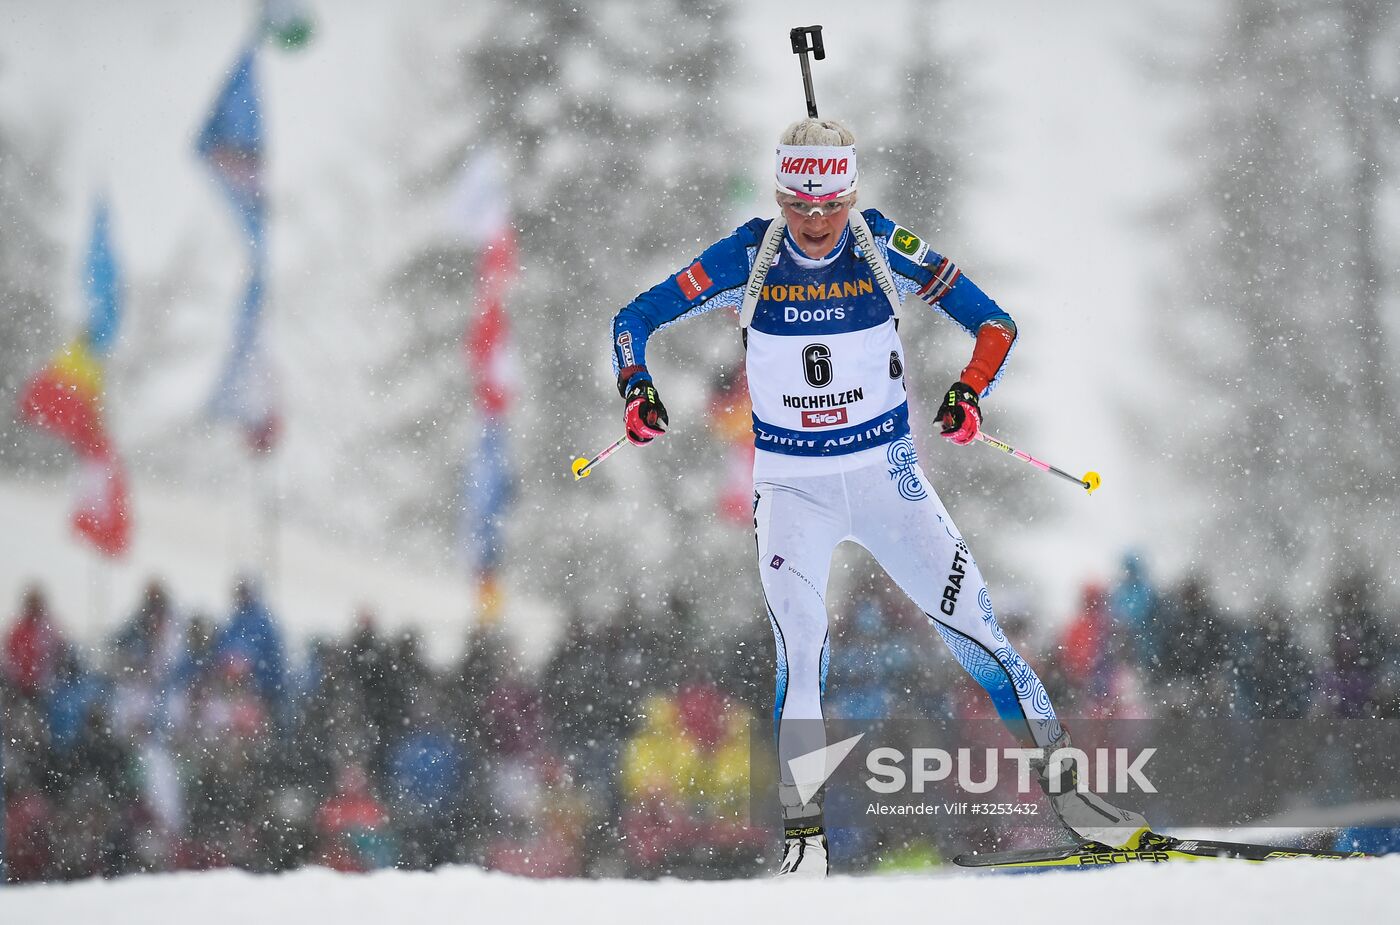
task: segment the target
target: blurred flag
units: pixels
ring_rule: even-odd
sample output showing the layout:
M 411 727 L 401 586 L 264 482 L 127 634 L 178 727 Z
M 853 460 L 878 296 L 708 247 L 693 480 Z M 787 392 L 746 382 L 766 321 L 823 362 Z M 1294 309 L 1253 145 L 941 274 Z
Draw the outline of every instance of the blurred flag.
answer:
M 476 310 L 465 329 L 463 344 L 472 373 L 476 404 L 487 417 L 504 415 L 516 382 L 516 370 L 509 346 L 509 321 L 504 302 L 506 290 L 518 272 L 517 245 L 498 156 L 493 149 L 487 149 L 466 164 L 449 200 L 446 225 L 459 241 L 478 252 L 476 268 Z
M 262 200 L 261 166 L 263 147 L 263 135 L 254 45 L 244 49 L 217 97 L 197 140 L 197 152 L 210 168 L 215 180 L 231 201 L 250 238 L 261 238 L 264 211 Z
M 504 554 L 503 533 L 504 521 L 512 494 L 512 477 L 507 457 L 506 425 L 504 419 L 488 416 L 483 422 L 479 438 L 470 458 L 463 467 L 462 491 L 464 516 L 462 534 L 470 568 L 478 583 L 480 607 L 484 620 L 493 620 L 499 613 L 500 597 L 497 576 Z
M 19 411 L 22 419 L 67 441 L 80 458 L 78 507 L 72 518 L 76 531 L 106 555 L 118 556 L 129 546 L 130 523 L 126 476 L 107 432 L 103 412 L 103 377 L 120 321 L 120 280 L 110 241 L 109 212 L 105 201 L 97 202 L 85 268 L 87 315 L 83 331 L 28 382 L 20 397 Z
M 499 614 L 500 598 L 497 577 L 503 551 L 501 529 L 511 497 L 512 476 L 507 458 L 506 418 L 515 383 L 514 357 L 509 347 L 509 318 L 505 308 L 505 292 L 517 273 L 517 246 L 500 166 L 495 152 L 488 149 L 467 163 L 449 199 L 447 221 L 449 229 L 467 246 L 478 249 L 475 311 L 466 328 L 463 344 L 473 381 L 475 403 L 482 415 L 482 431 L 472 457 L 464 468 L 464 540 L 477 578 L 483 619 L 493 622 Z
M 263 0 L 261 21 L 263 32 L 271 40 L 290 50 L 300 49 L 309 43 L 314 31 L 314 20 L 308 3 L 304 0 Z
M 485 247 L 510 228 L 510 213 L 499 156 L 493 148 L 487 147 L 464 165 L 446 202 L 444 222 L 449 232 L 463 244 L 472 249 Z
M 83 459 L 79 476 L 77 505 L 72 518 L 74 529 L 100 551 L 113 558 L 122 554 L 128 549 L 130 538 L 130 517 L 127 478 L 123 467 L 114 455 L 104 459 Z
M 237 318 L 232 346 L 209 406 L 214 418 L 238 422 L 253 451 L 269 452 L 275 443 L 279 419 L 274 406 L 271 369 L 262 342 L 262 314 L 265 276 L 264 207 L 262 172 L 263 137 L 254 45 L 245 49 L 220 92 L 198 138 L 195 148 L 232 206 L 244 230 L 249 249 L 248 281 Z
M 481 253 L 478 262 L 476 312 L 467 326 L 463 345 L 474 373 L 473 388 L 477 407 L 488 417 L 502 416 L 507 410 L 516 379 L 513 355 L 509 348 L 509 320 L 504 307 L 504 292 L 516 272 L 514 232 L 507 226 L 501 235 Z
M 754 454 L 751 407 L 744 371 L 741 364 L 723 375 L 714 388 L 711 399 L 710 425 L 726 447 L 724 478 L 717 499 L 717 510 L 722 518 L 748 527 L 753 521 L 753 494 L 752 477 Z

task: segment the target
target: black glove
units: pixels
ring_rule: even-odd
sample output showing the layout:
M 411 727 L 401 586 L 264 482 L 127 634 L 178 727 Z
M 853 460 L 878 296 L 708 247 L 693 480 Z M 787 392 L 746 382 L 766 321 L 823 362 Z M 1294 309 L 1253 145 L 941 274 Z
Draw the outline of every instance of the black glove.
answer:
M 636 379 L 624 392 L 625 407 L 624 420 L 628 440 L 637 445 L 644 445 L 666 432 L 668 417 L 666 410 L 653 383 L 648 379 Z
M 966 445 L 974 440 L 980 428 L 981 417 L 977 392 L 965 383 L 957 381 L 945 393 L 938 417 L 942 426 L 941 435 L 958 445 Z

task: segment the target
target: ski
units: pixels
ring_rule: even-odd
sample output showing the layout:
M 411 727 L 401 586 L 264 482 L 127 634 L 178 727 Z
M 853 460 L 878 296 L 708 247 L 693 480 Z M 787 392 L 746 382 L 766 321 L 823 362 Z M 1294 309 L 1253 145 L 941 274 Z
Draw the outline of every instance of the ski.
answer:
M 1016 850 L 954 856 L 953 863 L 961 867 L 1011 869 L 1062 867 L 1099 867 L 1136 862 L 1158 863 L 1172 861 L 1191 861 L 1221 859 L 1233 859 L 1255 862 L 1294 858 L 1307 858 L 1337 860 L 1369 856 L 1362 852 L 1341 852 L 1195 839 L 1182 839 L 1147 832 L 1133 849 L 1117 849 L 1091 842 L 1054 848 Z

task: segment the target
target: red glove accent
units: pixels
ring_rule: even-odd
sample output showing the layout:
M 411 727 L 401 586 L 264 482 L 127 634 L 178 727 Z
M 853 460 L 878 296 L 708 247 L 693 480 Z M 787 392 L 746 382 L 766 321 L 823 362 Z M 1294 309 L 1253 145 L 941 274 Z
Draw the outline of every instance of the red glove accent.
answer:
M 966 410 L 962 425 L 956 429 L 951 431 L 944 430 L 941 435 L 955 444 L 962 446 L 971 443 L 976 437 L 980 429 L 980 414 L 977 409 L 969 405 L 964 404 L 960 406 Z
M 960 376 L 960 380 L 979 393 L 985 390 L 1002 366 L 1015 339 L 1016 333 L 1014 327 L 1003 321 L 985 323 L 979 327 L 973 353 L 969 363 Z
M 639 399 L 632 402 L 627 406 L 625 414 L 625 426 L 629 440 L 636 445 L 643 445 L 655 438 L 666 433 L 664 429 L 650 426 L 642 420 L 641 409 L 643 401 Z
M 652 382 L 648 380 L 642 380 L 629 388 L 625 397 L 626 403 L 624 417 L 626 435 L 629 441 L 636 445 L 644 445 L 665 433 L 669 422 L 667 413 Z

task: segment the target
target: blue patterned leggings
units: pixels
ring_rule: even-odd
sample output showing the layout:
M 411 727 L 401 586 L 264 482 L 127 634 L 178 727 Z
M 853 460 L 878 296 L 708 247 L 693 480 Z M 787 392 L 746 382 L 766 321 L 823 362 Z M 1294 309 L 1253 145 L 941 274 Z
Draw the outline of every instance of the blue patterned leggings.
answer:
M 776 478 L 760 477 L 755 480 L 758 563 L 777 648 L 777 680 L 774 713 L 783 783 L 792 784 L 787 760 L 825 745 L 820 723 L 800 722 L 821 719 L 829 640 L 825 596 L 831 559 L 836 545 L 849 539 L 867 548 L 901 589 L 922 609 L 963 667 L 985 688 L 1002 720 L 1023 745 L 1045 747 L 1060 737 L 1060 725 L 1041 680 L 1006 638 L 998 624 L 983 577 L 951 519 L 918 464 L 908 438 L 890 445 L 883 461 L 844 473 Z

